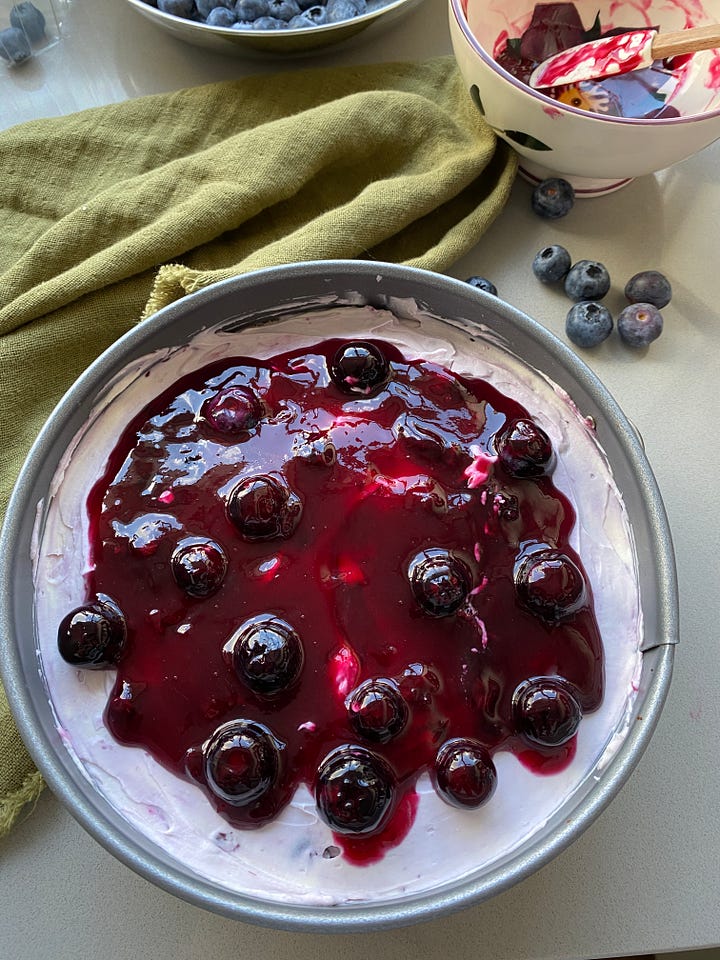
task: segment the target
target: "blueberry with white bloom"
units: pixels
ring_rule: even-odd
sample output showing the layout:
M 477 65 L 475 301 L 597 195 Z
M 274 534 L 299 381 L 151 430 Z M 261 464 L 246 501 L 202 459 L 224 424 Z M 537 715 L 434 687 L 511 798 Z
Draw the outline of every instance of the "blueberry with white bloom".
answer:
M 563 178 L 548 178 L 537 185 L 533 190 L 531 197 L 531 206 L 534 212 L 543 218 L 552 219 L 558 219 L 567 215 L 575 204 L 575 191 L 571 184 Z
M 308 8 L 299 15 L 292 18 L 289 22 L 290 29 L 299 29 L 322 25 L 327 23 L 327 9 L 323 6 L 317 5 Z
M 572 266 L 565 277 L 564 286 L 565 292 L 570 299 L 576 301 L 590 300 L 595 301 L 601 300 L 609 291 L 611 284 L 610 277 L 606 267 L 601 262 L 590 260 L 580 260 Z
M 299 15 L 301 12 L 296 0 L 268 0 L 268 15 L 279 20 L 288 22 L 295 16 Z
M 162 12 L 176 16 L 185 18 L 189 18 L 193 14 L 194 0 L 157 0 L 158 9 Z
M 257 19 L 252 23 L 252 28 L 258 30 L 267 30 L 288 29 L 288 23 L 275 17 L 269 16 L 265 16 Z
M 23 31 L 30 43 L 38 43 L 45 35 L 45 18 L 42 12 L 29 0 L 24 0 L 11 8 L 9 17 L 11 26 Z
M 18 65 L 29 59 L 32 55 L 30 44 L 24 32 L 16 27 L 10 27 L 0 31 L 0 57 L 12 65 Z
M 235 11 L 238 21 L 246 21 L 250 22 L 255 21 L 261 17 L 266 17 L 269 15 L 268 6 L 268 0 L 237 0 L 235 7 Z
M 327 15 L 328 23 L 335 23 L 345 21 L 353 18 L 365 12 L 366 6 L 363 0 L 362 4 L 357 0 L 328 0 L 327 5 Z
M 216 27 L 232 27 L 236 21 L 236 17 L 234 11 L 222 6 L 217 6 L 210 11 L 205 21 L 208 25 Z
M 197 11 L 204 20 L 207 20 L 213 9 L 220 8 L 227 8 L 233 11 L 235 0 L 195 0 Z
M 575 304 L 567 314 L 566 323 L 566 333 L 569 339 L 576 345 L 583 348 L 591 348 L 597 346 L 609 336 L 613 328 L 613 319 L 607 308 L 601 304 L 590 301 L 583 301 Z
M 558 244 L 552 244 L 545 247 L 535 255 L 532 265 L 533 274 L 542 282 L 548 284 L 556 283 L 564 279 L 571 267 L 571 257 L 567 249 Z

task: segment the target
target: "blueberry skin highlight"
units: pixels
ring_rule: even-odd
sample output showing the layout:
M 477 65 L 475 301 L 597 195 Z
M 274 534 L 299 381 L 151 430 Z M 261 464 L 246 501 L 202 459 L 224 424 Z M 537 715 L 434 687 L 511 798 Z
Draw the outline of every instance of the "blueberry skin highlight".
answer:
M 571 267 L 565 279 L 564 286 L 565 292 L 570 299 L 576 301 L 597 301 L 602 299 L 609 291 L 611 283 L 608 271 L 602 263 L 590 260 L 580 260 Z
M 663 328 L 663 318 L 660 312 L 652 303 L 634 303 L 624 308 L 619 315 L 617 322 L 618 332 L 625 343 L 632 347 L 646 347 L 661 335 Z
M 569 182 L 561 178 L 548 178 L 534 188 L 531 197 L 531 207 L 536 214 L 547 219 L 558 219 L 567 215 L 575 204 L 575 190 Z
M 637 273 L 627 282 L 624 292 L 627 300 L 631 303 L 649 303 L 659 309 L 665 306 L 670 302 L 672 295 L 672 288 L 666 277 L 658 271 L 649 270 Z
M 566 333 L 570 341 L 581 348 L 592 348 L 603 342 L 611 334 L 613 327 L 613 319 L 606 307 L 593 301 L 582 301 L 573 305 L 567 315 L 566 322 Z
M 542 249 L 536 254 L 532 264 L 532 270 L 537 279 L 546 284 L 557 283 L 565 278 L 571 267 L 571 257 L 567 249 L 558 244 L 552 244 Z

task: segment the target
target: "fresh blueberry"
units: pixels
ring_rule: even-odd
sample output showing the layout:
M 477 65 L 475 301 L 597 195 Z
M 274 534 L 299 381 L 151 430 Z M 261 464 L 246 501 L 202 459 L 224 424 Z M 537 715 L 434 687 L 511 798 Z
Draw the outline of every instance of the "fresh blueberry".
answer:
M 495 444 L 499 462 L 510 476 L 521 478 L 536 478 L 548 474 L 554 463 L 554 454 L 551 441 L 546 432 L 530 419 L 523 418 L 513 421 L 509 421 L 496 437 Z
M 366 8 L 364 1 L 362 3 L 357 0 L 328 0 L 327 5 L 327 23 L 334 23 L 342 22 L 351 19 L 364 13 Z
M 609 336 L 613 328 L 613 319 L 607 308 L 601 304 L 591 301 L 582 301 L 574 304 L 566 316 L 566 333 L 569 339 L 576 345 L 583 348 L 591 348 L 597 346 Z
M 198 13 L 202 19 L 206 20 L 211 13 L 213 9 L 222 8 L 233 10 L 235 0 L 195 0 L 195 5 Z
M 268 16 L 286 22 L 286 23 L 301 12 L 296 0 L 268 0 Z
M 398 736 L 405 728 L 409 719 L 409 711 L 408 706 L 396 684 L 391 680 L 380 678 L 366 680 L 351 692 L 346 701 L 349 721 L 359 735 L 370 741 L 385 743 Z
M 287 29 L 289 24 L 285 21 L 271 16 L 258 17 L 253 23 L 252 21 L 252 29 L 259 30 L 272 30 Z
M 354 341 L 341 346 L 334 356 L 330 365 L 330 375 L 332 380 L 343 392 L 366 395 L 387 382 L 389 375 L 389 364 L 377 346 L 371 343 L 362 341 Z
M 540 216 L 549 219 L 556 219 L 566 216 L 573 207 L 575 200 L 575 193 L 571 183 L 561 178 L 548 178 L 540 183 L 533 189 L 531 197 L 531 205 L 534 212 Z
M 542 249 L 535 255 L 532 265 L 533 274 L 542 282 L 548 284 L 556 283 L 564 279 L 571 266 L 571 257 L 566 248 L 557 244 L 552 244 Z
M 301 29 L 316 26 L 320 26 L 327 23 L 327 11 L 325 6 L 316 5 L 305 9 L 301 14 L 292 18 L 289 22 L 289 27 L 293 29 Z
M 304 649 L 298 634 L 287 622 L 271 614 L 263 614 L 252 618 L 241 625 L 225 646 L 225 653 L 240 678 L 255 692 L 270 696 L 289 689 L 299 677 L 304 663 Z
M 22 30 L 15 27 L 10 27 L 0 31 L 0 56 L 9 63 L 14 65 L 18 65 L 29 59 L 32 55 L 30 44 L 25 34 Z
M 282 477 L 266 475 L 255 475 L 241 480 L 230 493 L 227 506 L 228 516 L 245 540 L 254 541 L 290 537 L 299 520 L 302 509 L 301 501 L 289 488 Z
M 521 556 L 516 563 L 514 573 L 515 588 L 520 601 L 526 609 L 547 622 L 557 622 L 575 613 L 586 602 L 586 589 L 584 577 L 575 563 L 564 553 L 548 548 L 543 548 Z
M 436 617 L 445 617 L 456 613 L 465 602 L 471 589 L 471 576 L 466 564 L 458 557 L 443 548 L 429 548 L 418 553 L 411 561 L 408 568 L 408 578 L 415 598 L 426 613 Z
M 23 31 L 30 43 L 38 43 L 45 35 L 45 18 L 42 12 L 29 0 L 25 0 L 13 6 L 10 11 L 10 25 Z
M 237 0 L 235 7 L 235 13 L 238 21 L 255 21 L 260 18 L 268 16 L 268 0 Z
M 628 281 L 625 287 L 625 296 L 630 303 L 650 303 L 659 309 L 665 306 L 670 302 L 672 294 L 672 288 L 666 277 L 657 271 L 650 270 L 637 273 Z
M 476 288 L 484 291 L 496 296 L 498 292 L 496 287 L 489 279 L 479 276 L 471 276 L 465 281 L 470 285 Z
M 317 5 L 325 6 L 326 0 L 297 0 L 300 10 L 304 11 L 308 9 Z
M 217 592 L 222 584 L 227 570 L 227 559 L 221 546 L 214 541 L 190 539 L 180 543 L 173 553 L 171 559 L 171 570 L 176 583 L 187 595 L 197 598 L 205 598 Z
M 209 26 L 229 28 L 233 26 L 236 21 L 236 17 L 234 12 L 225 7 L 215 7 L 208 15 L 205 21 Z
M 632 303 L 623 309 L 619 315 L 617 321 L 618 332 L 623 340 L 629 345 L 635 347 L 641 347 L 649 345 L 661 335 L 663 328 L 663 317 L 657 308 L 651 303 Z
M 184 18 L 190 18 L 194 11 L 194 0 L 157 0 L 158 9 L 162 12 Z
M 487 750 L 480 742 L 467 738 L 458 738 L 445 742 L 437 753 L 433 775 L 434 783 L 439 796 L 451 805 L 462 808 L 476 808 L 488 801 L 495 789 L 497 781 L 496 770 Z
M 394 792 L 394 778 L 390 769 L 381 757 L 361 746 L 344 745 L 330 752 L 319 766 L 315 787 L 315 797 L 319 812 L 326 823 L 338 834 L 365 835 L 376 832 L 382 828 L 392 805 Z
M 75 666 L 93 669 L 101 669 L 115 665 L 123 651 L 126 640 L 126 626 L 124 618 L 120 610 L 109 598 L 102 595 L 94 601 L 74 609 L 64 617 L 59 626 L 57 639 L 59 653 L 65 661 Z
M 610 288 L 611 283 L 608 271 L 602 263 L 590 260 L 580 260 L 571 267 L 565 278 L 564 287 L 567 296 L 574 301 L 581 301 L 586 300 L 599 301 L 606 295 Z
M 569 741 L 576 732 L 582 716 L 581 708 L 568 683 L 560 678 L 550 677 L 540 677 L 527 681 L 519 686 L 513 696 L 513 713 L 518 732 L 534 745 L 552 747 L 559 746 Z
M 241 807 L 256 802 L 273 788 L 277 782 L 281 765 L 280 756 L 281 745 L 267 727 L 256 721 L 239 719 L 220 726 L 203 747 L 204 774 L 207 785 L 215 795 L 231 805 Z

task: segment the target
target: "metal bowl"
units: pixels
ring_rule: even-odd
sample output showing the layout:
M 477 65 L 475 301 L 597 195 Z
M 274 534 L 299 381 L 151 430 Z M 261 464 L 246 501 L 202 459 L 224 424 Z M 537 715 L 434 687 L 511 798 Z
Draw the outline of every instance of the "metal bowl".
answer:
M 79 822 L 107 849 L 141 875 L 194 904 L 237 919 L 287 929 L 342 931 L 377 929 L 429 919 L 487 899 L 533 873 L 577 838 L 609 803 L 631 773 L 651 738 L 668 690 L 678 629 L 678 598 L 672 545 L 663 503 L 637 433 L 597 378 L 573 352 L 536 322 L 504 302 L 465 283 L 418 269 L 375 262 L 328 261 L 269 268 L 213 285 L 163 309 L 116 342 L 81 376 L 55 409 L 30 452 L 11 499 L 0 543 L 0 553 L 6 560 L 0 571 L 0 664 L 8 697 L 23 738 L 48 784 Z M 374 903 L 319 906 L 299 902 L 283 903 L 235 892 L 199 876 L 138 831 L 107 802 L 65 747 L 39 667 L 34 610 L 33 571 L 36 519 L 46 507 L 51 482 L 69 446 L 109 384 L 128 364 L 153 352 L 180 347 L 202 329 L 232 322 L 234 329 L 264 323 L 322 299 L 382 306 L 391 298 L 421 304 L 422 308 L 472 338 L 489 330 L 494 340 L 567 392 L 584 416 L 594 418 L 599 438 L 624 501 L 639 559 L 638 578 L 643 621 L 642 664 L 638 695 L 624 741 L 606 765 L 584 778 L 544 825 L 514 851 L 485 868 L 431 890 Z
M 367 30 L 379 31 L 417 6 L 422 0 L 369 0 L 366 14 L 339 23 L 300 29 L 262 30 L 222 28 L 168 14 L 141 0 L 126 0 L 136 11 L 162 29 L 185 42 L 222 53 L 252 58 L 301 56 L 348 41 Z

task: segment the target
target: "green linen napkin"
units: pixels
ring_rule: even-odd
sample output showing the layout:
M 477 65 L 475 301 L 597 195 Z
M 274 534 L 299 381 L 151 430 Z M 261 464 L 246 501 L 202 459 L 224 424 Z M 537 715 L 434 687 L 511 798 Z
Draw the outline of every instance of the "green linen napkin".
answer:
M 285 72 L 146 97 L 56 119 L 32 121 L 0 134 L 0 521 L 21 463 L 40 427 L 65 390 L 95 357 L 139 320 L 169 302 L 208 283 L 260 267 L 310 259 L 365 258 L 397 262 L 443 271 L 474 245 L 504 207 L 516 172 L 516 156 L 494 136 L 473 104 L 450 56 L 427 61 Z M 21 742 L 0 685 L 0 836 L 10 828 L 24 804 L 37 798 L 43 784 Z

